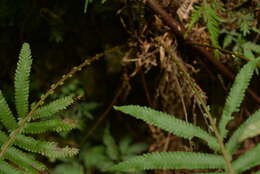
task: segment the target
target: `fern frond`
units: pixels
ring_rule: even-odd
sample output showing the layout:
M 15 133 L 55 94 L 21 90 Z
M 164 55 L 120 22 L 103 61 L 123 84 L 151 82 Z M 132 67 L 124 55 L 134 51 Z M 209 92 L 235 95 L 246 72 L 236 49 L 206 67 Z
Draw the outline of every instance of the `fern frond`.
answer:
M 237 149 L 239 141 L 243 141 L 241 139 L 241 137 L 244 133 L 247 127 L 251 124 L 256 122 L 260 120 L 260 110 L 257 110 L 255 113 L 248 117 L 248 118 L 245 122 L 240 125 L 238 129 L 234 132 L 228 141 L 225 146 L 226 148 L 230 153 L 230 154 L 234 154 L 232 153 Z
M 223 169 L 225 168 L 225 164 L 224 160 L 222 156 L 203 153 L 187 152 L 157 152 L 153 153 L 150 153 L 135 157 L 131 158 L 128 160 L 120 163 L 107 170 L 110 171 L 125 171 L 129 172 L 141 170 L 164 169 L 218 169 Z
M 44 133 L 48 131 L 62 132 L 63 131 L 69 131 L 76 127 L 76 123 L 74 120 L 68 119 L 61 120 L 55 119 L 50 119 L 52 120 L 47 120 L 43 121 L 28 123 L 26 124 L 24 130 L 23 128 L 23 133 L 28 134 L 35 134 Z
M 27 152 L 21 151 L 20 149 L 31 152 L 38 153 L 53 159 L 59 157 L 69 157 L 78 153 L 78 149 L 67 147 L 61 148 L 54 142 L 49 142 L 36 140 L 29 136 L 22 135 L 22 133 L 40 133 L 48 131 L 54 131 L 58 132 L 63 131 L 68 131 L 77 126 L 76 125 L 75 121 L 69 119 L 59 120 L 52 119 L 47 121 L 46 118 L 65 108 L 74 102 L 71 96 L 67 97 L 52 102 L 48 105 L 38 108 L 51 93 L 54 89 L 73 74 L 79 70 L 79 68 L 74 69 L 66 75 L 64 75 L 60 81 L 53 86 L 51 88 L 32 109 L 32 113 L 28 115 L 29 105 L 29 77 L 32 63 L 31 52 L 29 44 L 25 43 L 22 46 L 19 57 L 15 74 L 15 105 L 20 122 L 18 124 L 7 103 L 0 89 L 0 120 L 10 133 L 11 132 L 9 136 L 4 132 L 0 130 L 0 143 L 1 147 L 0 174 L 11 174 L 15 173 L 22 174 L 37 174 L 42 171 L 46 170 L 46 167 L 41 163 L 36 160 Z M 32 115 L 37 119 L 45 117 L 45 121 L 38 120 L 32 123 L 28 123 L 31 119 Z M 82 63 L 80 67 L 85 66 Z M 36 111 L 33 115 L 31 114 Z
M 68 97 L 61 98 L 49 103 L 48 105 L 41 107 L 35 111 L 32 117 L 34 120 L 36 119 L 49 117 L 66 108 L 73 103 L 73 99 L 72 96 L 66 96 Z
M 243 172 L 249 169 L 258 165 L 260 165 L 260 145 L 259 143 L 256 147 L 242 155 L 236 160 L 232 163 L 232 165 L 238 174 L 239 173 Z
M 17 127 L 17 123 L 15 118 L 12 113 L 3 95 L 1 89 L 0 92 L 0 119 L 4 126 L 10 131 L 16 128 Z
M 191 18 L 188 24 L 187 29 L 190 30 L 191 30 L 194 25 L 194 24 L 198 22 L 202 14 L 203 10 L 204 9 L 200 6 L 195 6 L 193 12 L 192 10 Z
M 216 11 L 205 1 L 204 0 L 203 7 L 203 14 L 204 20 L 206 23 L 208 31 L 210 35 L 211 41 L 213 45 L 213 46 L 218 48 L 220 47 L 218 42 L 219 32 L 220 34 L 220 29 L 219 25 L 222 20 L 218 15 Z
M 19 60 L 17 64 L 17 67 L 15 75 L 15 99 L 16 109 L 19 116 L 20 117 L 22 118 L 26 116 L 28 112 L 28 108 L 29 88 L 29 78 L 31 67 L 32 62 L 31 53 L 30 47 L 28 43 L 24 43 L 22 46 L 19 56 Z
M 104 132 L 103 141 L 103 143 L 106 145 L 107 149 L 106 147 L 106 152 L 109 158 L 111 158 L 113 160 L 119 160 L 119 153 L 118 148 L 116 144 L 115 140 L 112 135 L 111 135 L 109 130 L 109 126 L 107 126 Z
M 114 107 L 115 109 L 130 115 L 136 118 L 141 119 L 147 123 L 153 125 L 154 125 L 164 130 L 184 138 L 189 139 L 196 137 L 200 138 L 208 143 L 209 147 L 216 151 L 219 151 L 219 146 L 215 138 L 200 128 L 182 120 L 175 118 L 175 117 L 162 112 L 151 109 L 146 107 L 142 107 L 133 105 L 128 105 L 130 106 L 126 106 Z
M 64 157 L 69 157 L 74 155 L 78 153 L 78 149 L 74 148 L 70 148 L 68 147 L 62 148 L 58 147 L 57 143 L 53 142 L 51 142 L 36 140 L 34 138 L 22 135 L 18 135 L 15 142 L 13 143 L 17 146 L 31 152 L 40 153 L 40 154 L 51 158 Z
M 245 95 L 245 92 L 253 75 L 254 70 L 256 67 L 260 59 L 256 59 L 251 61 L 242 67 L 240 71 L 236 77 L 233 85 L 232 86 L 226 101 L 222 114 L 219 125 L 219 130 L 221 135 L 223 139 L 226 137 L 228 131 L 226 130 L 226 126 L 229 121 L 232 120 L 232 113 L 235 112 L 239 111 L 239 108 Z

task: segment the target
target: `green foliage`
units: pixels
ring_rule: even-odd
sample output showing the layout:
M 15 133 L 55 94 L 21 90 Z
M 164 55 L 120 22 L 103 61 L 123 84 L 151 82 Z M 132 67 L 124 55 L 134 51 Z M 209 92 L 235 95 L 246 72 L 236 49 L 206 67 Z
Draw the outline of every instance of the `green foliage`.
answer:
M 209 169 L 224 169 L 225 167 L 225 163 L 222 157 L 223 156 L 208 154 L 201 153 L 185 152 L 153 152 L 155 153 L 150 153 L 140 156 L 132 158 L 126 161 L 112 167 L 108 170 L 115 171 L 132 171 L 141 170 L 162 169 L 200 169 L 204 168 Z
M 6 102 L 1 90 L 0 91 L 0 118 L 2 123 L 7 129 L 11 130 L 16 128 L 17 127 L 17 123 L 13 115 L 8 106 L 7 102 Z
M 237 25 L 237 28 L 233 29 L 227 29 L 223 28 L 221 32 L 223 34 L 225 34 L 223 45 L 224 48 L 231 47 L 233 51 L 242 55 L 250 59 L 254 59 L 260 55 L 259 47 L 260 48 L 259 44 L 255 43 L 255 41 L 248 40 L 248 36 L 251 34 L 259 34 L 260 30 L 255 26 L 255 15 L 252 10 L 248 10 L 242 9 L 242 10 L 235 12 L 229 13 L 228 16 L 228 20 L 233 23 L 235 22 L 235 25 Z
M 51 174 L 84 174 L 84 170 L 82 166 L 79 163 L 75 162 L 68 162 L 61 164 L 56 167 L 55 168 L 52 172 L 51 170 Z
M 224 30 L 222 32 L 227 34 L 224 39 L 223 43 L 223 47 L 225 48 L 233 44 L 235 44 L 233 48 L 233 51 L 242 55 L 249 59 L 254 59 L 260 55 L 260 50 L 259 52 L 260 46 L 260 45 L 255 43 L 251 41 L 245 40 L 247 39 L 243 37 L 241 33 L 238 33 L 234 31 L 233 32 L 229 32 Z
M 247 170 L 260 164 L 260 147 L 259 143 L 256 147 L 242 155 L 236 160 L 233 162 L 233 166 L 235 170 L 239 173 L 241 173 Z
M 33 119 L 45 118 L 50 117 L 62 110 L 66 109 L 67 107 L 73 103 L 73 100 L 71 96 L 66 96 L 68 97 L 64 97 L 51 102 L 48 104 L 36 110 L 33 115 Z
M 235 112 L 239 111 L 240 104 L 241 104 L 245 94 L 245 92 L 249 84 L 250 80 L 257 65 L 259 59 L 253 61 L 251 61 L 244 66 L 240 71 L 236 77 L 235 80 L 235 82 L 232 87 L 226 100 L 225 106 L 224 107 L 219 125 L 220 135 L 221 133 L 222 138 L 225 138 L 227 134 L 227 130 L 225 128 L 227 124 L 232 118 L 232 113 Z
M 30 152 L 38 153 L 49 158 L 68 157 L 77 154 L 78 149 L 69 147 L 60 148 L 56 142 L 52 142 L 41 140 L 37 140 L 35 135 L 32 138 L 32 134 L 36 134 L 52 131 L 60 132 L 61 131 L 69 131 L 75 127 L 75 121 L 67 119 L 62 120 L 51 118 L 52 115 L 66 108 L 74 102 L 71 96 L 70 96 L 59 99 L 39 108 L 35 111 L 29 111 L 29 79 L 32 61 L 30 47 L 28 43 L 24 43 L 20 52 L 19 59 L 16 70 L 14 83 L 15 85 L 15 104 L 17 113 L 17 117 L 14 116 L 1 91 L 0 92 L 0 120 L 3 126 L 4 126 L 8 132 L 0 131 L 0 136 L 1 152 L 3 156 L 0 162 L 1 167 L 0 172 L 4 174 L 17 173 L 35 174 L 46 170 L 45 165 L 35 159 Z M 11 138 L 13 141 L 13 145 L 4 151 L 3 144 L 10 141 Z M 36 117 L 29 120 L 27 119 L 30 114 Z M 34 122 L 27 122 L 24 127 L 22 127 L 25 120 Z M 16 165 L 11 165 L 4 160 L 10 161 Z M 20 130 L 18 134 L 15 134 L 16 130 Z M 42 106 L 43 101 L 39 102 Z
M 220 47 L 219 44 L 218 40 L 220 32 L 220 23 L 224 21 L 223 19 L 219 17 L 216 11 L 217 8 L 214 8 L 212 4 L 210 4 L 205 0 L 203 0 L 203 3 L 199 6 L 195 6 L 195 8 L 193 12 L 192 13 L 190 21 L 188 25 L 188 29 L 190 30 L 196 22 L 197 23 L 201 17 L 206 24 L 208 31 L 209 32 L 211 41 L 214 47 Z
M 85 0 L 84 5 L 84 13 L 87 13 L 87 9 L 89 4 L 94 2 L 92 1 L 94 0 Z M 101 0 L 101 2 L 103 5 L 106 1 L 107 0 Z
M 128 106 L 114 107 L 115 109 L 123 112 L 143 120 L 149 124 L 160 127 L 160 128 L 164 130 L 172 133 L 176 135 L 187 139 L 192 139 L 190 138 L 196 137 L 200 138 L 208 143 L 209 146 L 214 150 L 219 151 L 219 147 L 216 140 L 213 136 L 209 134 L 205 131 L 198 127 L 179 119 L 165 113 L 148 108 L 147 107 L 133 106 L 129 105 L 131 106 Z
M 74 79 L 69 82 L 71 83 L 66 84 L 63 86 L 54 94 L 51 97 L 56 100 L 48 105 L 46 105 L 46 108 L 43 108 L 46 113 L 51 112 L 47 115 L 43 115 L 39 117 L 46 117 L 53 116 L 53 113 L 54 114 L 52 110 L 56 113 L 55 116 L 61 119 L 72 119 L 77 121 L 76 128 L 82 130 L 88 126 L 86 121 L 92 120 L 94 117 L 92 113 L 94 111 L 98 109 L 101 105 L 100 103 L 94 102 L 77 102 L 70 107 L 70 109 L 62 112 L 58 112 L 55 110 L 60 110 L 64 109 L 57 106 L 61 106 L 64 104 L 65 106 L 69 105 L 74 101 L 70 99 L 72 98 L 71 97 L 83 96 L 85 95 L 85 91 L 82 86 L 82 81 L 81 81 L 77 79 Z M 35 112 L 35 114 L 34 118 L 38 118 L 39 116 L 37 112 Z
M 253 136 L 257 135 L 257 129 L 256 131 L 252 130 L 251 132 L 251 128 L 250 125 L 253 124 L 259 120 L 260 116 L 260 110 L 258 110 L 248 118 L 245 122 L 240 125 L 238 129 L 234 132 L 226 144 L 226 147 L 228 151 L 232 154 L 238 147 L 238 143 L 241 142 L 247 138 L 253 137 Z
M 132 157 L 141 152 L 142 152 L 147 149 L 147 145 L 142 143 L 140 143 L 132 144 L 132 140 L 131 137 L 127 136 L 123 138 L 117 143 L 114 138 L 111 134 L 109 130 L 109 126 L 107 126 L 104 131 L 103 140 L 103 145 L 99 145 L 91 147 L 88 147 L 86 151 L 81 152 L 80 156 L 82 158 L 86 168 L 90 170 L 92 169 L 90 168 L 96 168 L 102 171 L 105 171 L 105 169 L 123 160 L 131 159 Z
M 227 162 L 225 161 L 223 156 L 216 154 L 212 154 L 193 152 L 163 152 L 157 153 L 150 153 L 135 157 L 120 163 L 108 169 L 108 171 L 133 171 L 138 170 L 161 169 L 222 169 L 226 170 Z M 154 125 L 164 130 L 184 138 L 188 138 L 197 137 L 205 140 L 212 149 L 221 149 L 217 148 L 216 141 L 213 136 L 205 132 L 198 127 L 185 122 L 167 114 L 145 107 L 130 105 L 128 106 L 117 106 L 115 109 L 144 121 L 149 124 Z M 241 70 L 236 77 L 233 85 L 228 95 L 226 103 L 224 107 L 219 126 L 220 135 L 225 138 L 228 132 L 226 129 L 227 124 L 232 118 L 232 113 L 238 111 L 245 94 L 245 91 L 247 87 L 255 69 L 258 64 L 260 59 L 255 59 L 246 64 Z M 257 129 L 253 134 L 252 131 L 252 126 L 258 125 L 260 118 L 259 116 L 260 110 L 259 110 L 248 118 L 233 134 L 224 146 L 224 150 L 227 150 L 230 157 L 232 156 L 240 143 L 245 139 L 260 133 Z M 250 150 L 239 157 L 231 160 L 231 166 L 235 171 L 237 173 L 241 173 L 260 164 L 260 146 L 259 143 L 256 147 Z
M 15 104 L 17 112 L 20 117 L 24 117 L 27 115 L 29 107 L 28 105 L 29 91 L 29 78 L 31 67 L 32 62 L 30 46 L 28 46 L 30 45 L 25 43 L 22 47 L 20 52 L 19 59 L 18 64 L 17 62 L 17 67 L 15 75 Z
M 251 138 L 256 136 L 260 134 L 260 122 L 258 119 L 257 121 L 250 124 L 246 127 L 239 140 L 240 141 L 242 141 L 248 138 Z

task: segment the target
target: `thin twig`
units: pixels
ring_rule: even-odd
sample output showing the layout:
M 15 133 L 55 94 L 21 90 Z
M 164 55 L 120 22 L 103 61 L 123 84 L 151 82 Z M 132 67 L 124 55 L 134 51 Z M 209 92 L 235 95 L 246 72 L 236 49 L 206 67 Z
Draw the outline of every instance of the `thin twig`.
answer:
M 205 47 L 221 51 L 221 52 L 231 55 L 232 57 L 236 57 L 241 59 L 243 60 L 250 61 L 250 59 L 244 56 L 228 50 L 227 49 L 219 48 L 206 44 L 197 42 L 190 42 L 190 44 L 198 46 Z
M 147 84 L 145 78 L 143 71 L 141 69 L 140 74 L 142 83 L 145 93 L 149 107 L 153 108 L 154 104 L 152 102 L 151 96 L 149 92 Z
M 82 146 L 89 137 L 89 136 L 93 134 L 93 133 L 96 129 L 106 117 L 109 113 L 118 100 L 118 99 L 121 95 L 124 90 L 124 88 L 125 90 L 128 84 L 128 80 L 130 79 L 127 79 L 123 78 L 123 80 L 118 90 L 117 91 L 117 92 L 112 101 L 106 109 L 99 117 L 99 118 L 96 122 L 90 129 L 86 135 L 82 138 L 81 145 Z

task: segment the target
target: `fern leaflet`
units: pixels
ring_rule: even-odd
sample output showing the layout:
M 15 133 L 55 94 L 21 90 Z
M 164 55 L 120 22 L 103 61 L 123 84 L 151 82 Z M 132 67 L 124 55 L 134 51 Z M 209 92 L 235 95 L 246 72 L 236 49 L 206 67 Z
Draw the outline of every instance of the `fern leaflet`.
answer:
M 17 126 L 16 120 L 13 115 L 3 95 L 1 89 L 0 92 L 0 120 L 5 127 L 9 130 L 12 130 L 16 128 Z
M 55 119 L 51 119 L 53 120 L 49 120 L 41 121 L 37 122 L 27 123 L 23 131 L 23 133 L 28 134 L 35 134 L 44 133 L 48 131 L 53 131 L 58 132 L 65 131 L 69 131 L 76 127 L 76 125 L 75 121 L 68 119 L 61 120 Z
M 35 112 L 32 117 L 34 120 L 40 118 L 44 118 L 52 116 L 61 110 L 65 109 L 70 105 L 74 102 L 73 101 L 72 96 L 66 96 L 68 97 L 61 98 L 51 102 L 45 106 L 41 107 L 35 111 Z
M 109 128 L 109 126 L 107 126 L 104 132 L 103 141 L 107 148 L 106 147 L 106 152 L 108 156 L 109 157 L 113 160 L 118 160 L 119 158 L 119 154 L 117 148 L 118 150 L 115 140 L 110 133 Z
M 226 148 L 231 154 L 237 149 L 238 145 L 238 144 L 241 140 L 241 134 L 242 136 L 248 126 L 252 123 L 256 123 L 255 122 L 260 120 L 260 110 L 259 110 L 257 111 L 253 114 L 243 123 L 239 126 L 239 127 L 232 135 L 229 139 L 227 143 L 226 144 Z
M 0 173 L 3 174 L 26 174 L 26 172 L 20 171 L 19 169 L 19 171 L 10 165 L 6 162 L 4 161 L 0 161 Z
M 259 156 L 260 150 L 260 144 L 258 144 L 255 148 L 249 151 L 242 155 L 236 160 L 232 163 L 232 165 L 237 172 L 240 173 L 247 170 L 260 164 L 260 154 Z
M 20 117 L 22 118 L 26 116 L 28 112 L 28 108 L 29 88 L 29 78 L 31 67 L 32 62 L 31 53 L 30 47 L 28 43 L 24 43 L 21 49 L 21 51 L 19 55 L 19 60 L 17 64 L 17 67 L 15 75 L 15 99 L 16 109 L 19 116 Z
M 227 134 L 226 126 L 228 122 L 232 119 L 232 114 L 233 112 L 237 112 L 239 109 L 239 107 L 244 97 L 247 86 L 248 87 L 250 80 L 257 65 L 260 59 L 256 59 L 251 61 L 242 67 L 240 71 L 236 77 L 228 96 L 224 107 L 219 125 L 219 130 L 222 137 L 223 138 L 225 138 Z
M 32 152 L 39 153 L 42 155 L 52 158 L 63 157 L 72 156 L 78 153 L 78 150 L 79 149 L 66 147 L 66 149 L 61 148 L 57 146 L 57 143 L 53 142 L 49 142 L 45 141 L 35 140 L 34 138 L 22 135 L 18 135 L 16 141 L 15 140 L 14 144 L 21 148 L 25 149 L 28 151 Z
M 182 120 L 178 119 L 173 116 L 166 114 L 162 112 L 151 109 L 146 107 L 142 107 L 133 105 L 132 105 L 127 106 L 113 107 L 116 109 L 132 116 L 136 118 L 141 119 L 149 124 L 157 126 L 162 129 L 172 133 L 178 136 L 189 139 L 196 137 L 200 138 L 208 143 L 209 147 L 216 151 L 219 151 L 219 146 L 216 141 L 215 137 L 212 136 L 200 128 Z
M 215 168 L 221 169 L 225 168 L 225 164 L 224 160 L 222 156 L 203 153 L 187 152 L 157 152 L 153 153 L 148 153 L 141 156 L 134 157 L 129 159 L 129 160 L 122 162 L 108 169 L 110 171 L 125 171 L 129 172 L 141 170 L 164 169 L 217 169 Z

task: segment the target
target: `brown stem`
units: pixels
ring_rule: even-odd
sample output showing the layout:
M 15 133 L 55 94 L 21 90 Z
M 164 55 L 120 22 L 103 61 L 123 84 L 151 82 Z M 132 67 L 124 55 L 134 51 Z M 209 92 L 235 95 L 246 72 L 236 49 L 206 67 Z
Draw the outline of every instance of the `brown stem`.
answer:
M 93 133 L 100 124 L 106 117 L 109 113 L 118 100 L 118 99 L 121 95 L 124 90 L 127 87 L 129 79 L 128 78 L 126 79 L 124 78 L 118 90 L 117 91 L 117 92 L 112 101 L 106 109 L 101 115 L 96 122 L 90 129 L 86 135 L 82 138 L 81 145 L 83 145 L 87 139 L 88 139 L 91 134 L 93 134 Z

